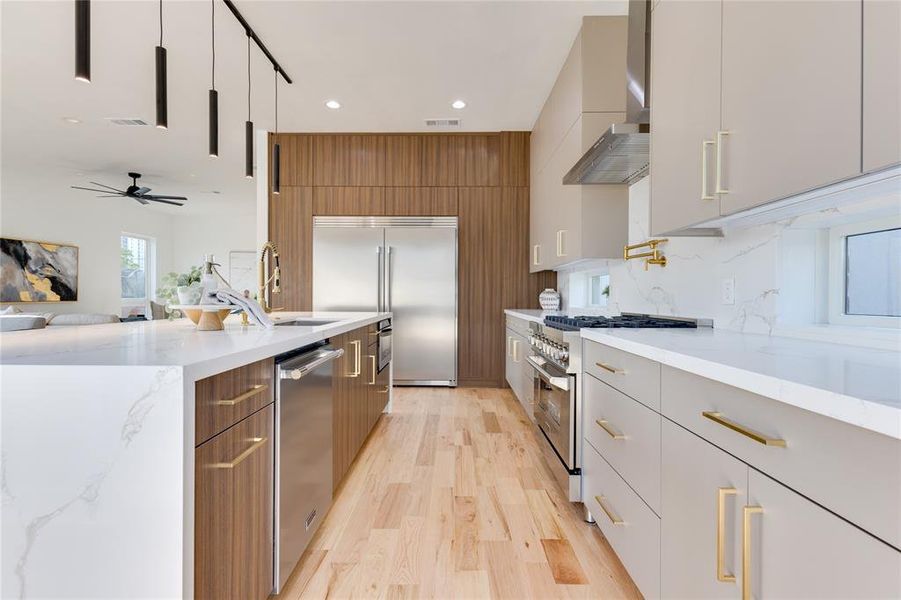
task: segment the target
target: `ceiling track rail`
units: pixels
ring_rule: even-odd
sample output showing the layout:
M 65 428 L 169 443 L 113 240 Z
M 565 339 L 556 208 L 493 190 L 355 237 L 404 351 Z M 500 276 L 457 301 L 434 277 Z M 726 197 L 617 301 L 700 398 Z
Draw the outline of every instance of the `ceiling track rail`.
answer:
M 222 0 L 244 29 L 246 33 L 257 45 L 271 63 L 276 70 L 288 84 L 293 84 L 293 81 L 270 52 L 262 41 L 237 8 L 232 0 Z

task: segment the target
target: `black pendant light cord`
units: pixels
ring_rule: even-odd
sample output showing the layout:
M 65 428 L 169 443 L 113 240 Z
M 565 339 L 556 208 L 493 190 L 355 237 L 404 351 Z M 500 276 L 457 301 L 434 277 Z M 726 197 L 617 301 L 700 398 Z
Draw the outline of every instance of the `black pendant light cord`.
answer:
M 248 121 L 252 120 L 251 119 L 251 38 L 248 31 L 247 40 L 247 56 L 248 60 L 247 64 L 248 84 Z
M 163 13 L 162 6 L 163 2 L 160 0 L 159 5 L 159 15 L 160 35 L 160 39 L 159 46 L 163 47 Z
M 275 99 L 275 135 L 278 136 L 278 81 L 279 73 L 276 68 L 274 72 L 275 76 L 275 91 L 274 95 Z
M 216 58 L 215 47 L 215 0 L 211 0 L 211 42 L 212 56 L 211 79 L 211 86 L 214 91 L 215 89 L 215 62 Z

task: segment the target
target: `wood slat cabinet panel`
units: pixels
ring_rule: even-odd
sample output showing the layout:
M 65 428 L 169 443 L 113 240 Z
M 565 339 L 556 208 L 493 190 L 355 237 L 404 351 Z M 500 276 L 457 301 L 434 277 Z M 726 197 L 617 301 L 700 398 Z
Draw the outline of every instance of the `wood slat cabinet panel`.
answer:
M 200 600 L 266 600 L 272 589 L 273 557 L 274 405 L 268 405 L 195 449 L 194 597 Z
M 269 203 L 269 239 L 275 243 L 279 250 L 281 271 L 290 275 L 281 279 L 281 292 L 272 296 L 274 305 L 293 311 L 305 311 L 312 310 L 312 246 L 313 188 L 288 186 L 283 185 L 279 195 L 270 194 Z
M 280 186 L 313 186 L 313 152 L 312 135 L 306 134 L 289 133 L 277 135 L 270 134 L 270 148 L 278 141 L 280 148 Z
M 529 187 L 503 187 L 501 193 L 501 219 L 502 227 L 500 244 L 501 270 L 498 276 L 501 286 L 501 309 L 528 305 L 537 300 L 537 295 L 532 293 L 534 287 L 531 282 L 538 277 L 529 275 L 530 250 L 529 245 Z
M 200 380 L 195 384 L 195 446 L 199 445 L 253 413 L 274 401 L 273 360 L 269 358 Z
M 458 185 L 467 186 L 498 186 L 500 178 L 499 168 L 500 152 L 499 136 L 495 134 L 487 134 L 485 135 L 466 135 L 461 137 L 459 142 L 462 146 L 462 150 L 458 156 L 461 162 L 458 166 Z
M 385 214 L 385 189 L 381 187 L 355 187 L 344 186 L 340 187 L 319 187 L 313 188 L 313 215 L 346 216 L 377 216 Z
M 500 156 L 500 185 L 508 187 L 529 186 L 530 140 L 530 131 L 506 131 L 499 134 Z
M 457 201 L 457 188 L 451 187 L 390 187 L 385 189 L 385 207 L 384 214 L 388 216 L 456 216 L 458 212 Z
M 313 136 L 313 182 L 315 186 L 384 186 L 386 179 L 386 154 L 385 150 L 386 136 L 380 135 L 350 135 L 322 134 Z
M 455 186 L 460 185 L 458 170 L 459 166 L 462 162 L 462 156 L 464 149 L 463 136 L 455 135 L 431 135 L 422 137 L 422 186 Z
M 333 485 L 336 490 L 349 469 L 369 431 L 367 371 L 366 360 L 368 329 L 365 327 L 330 338 L 330 342 L 335 349 L 342 348 L 345 354 L 336 361 L 333 382 Z
M 385 137 L 386 165 L 386 173 L 385 186 L 422 186 L 423 136 L 415 135 L 390 135 Z
M 500 188 L 459 188 L 459 217 L 458 250 L 459 278 L 458 283 L 459 321 L 462 325 L 458 333 L 458 379 L 466 385 L 503 385 L 504 327 L 500 287 L 496 281 L 502 270 L 501 240 L 504 227 Z

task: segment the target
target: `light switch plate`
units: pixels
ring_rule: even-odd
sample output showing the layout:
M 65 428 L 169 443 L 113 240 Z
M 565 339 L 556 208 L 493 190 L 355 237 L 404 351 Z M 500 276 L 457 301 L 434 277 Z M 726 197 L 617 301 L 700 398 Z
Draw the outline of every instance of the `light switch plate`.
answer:
M 734 305 L 735 301 L 735 282 L 734 278 L 725 278 L 721 280 L 721 303 L 724 305 Z

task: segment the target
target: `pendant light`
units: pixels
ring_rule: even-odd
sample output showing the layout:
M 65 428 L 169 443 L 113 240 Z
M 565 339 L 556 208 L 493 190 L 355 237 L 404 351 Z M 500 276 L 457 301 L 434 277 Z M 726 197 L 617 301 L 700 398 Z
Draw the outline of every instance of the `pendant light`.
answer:
M 245 177 L 249 179 L 253 177 L 253 123 L 251 119 L 251 39 L 249 29 L 247 32 L 247 56 L 248 60 L 247 64 L 248 82 L 248 116 L 245 125 Z
M 156 100 L 156 128 L 168 129 L 167 95 L 167 67 L 166 50 L 163 46 L 163 30 L 162 7 L 162 0 L 159 0 L 160 44 L 155 49 Z
M 209 137 L 208 144 L 210 157 L 218 157 L 218 94 L 215 88 L 215 0 L 211 0 L 211 37 L 212 57 L 211 80 L 211 88 L 209 91 Z
M 91 78 L 90 67 L 91 69 L 90 52 L 91 48 L 90 39 L 91 28 L 90 23 L 90 0 L 75 0 L 75 79 L 79 81 L 90 82 Z
M 275 142 L 273 148 L 272 162 L 273 166 L 273 188 L 272 193 L 276 195 L 280 194 L 280 147 L 278 141 L 278 83 L 279 73 L 277 67 L 274 72 L 275 74 Z

